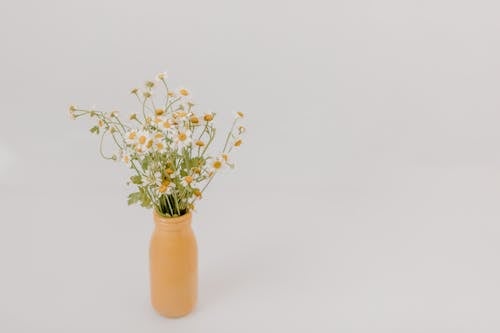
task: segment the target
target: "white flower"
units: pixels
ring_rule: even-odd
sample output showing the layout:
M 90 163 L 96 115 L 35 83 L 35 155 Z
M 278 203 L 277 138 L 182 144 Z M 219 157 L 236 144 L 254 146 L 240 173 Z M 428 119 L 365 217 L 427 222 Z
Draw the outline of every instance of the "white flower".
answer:
M 155 126 L 157 128 L 161 128 L 162 124 L 166 121 L 166 118 L 163 116 L 155 116 L 151 122 L 151 125 Z
M 155 173 L 150 173 L 146 178 L 145 176 L 146 184 L 153 186 L 158 186 L 158 187 L 162 185 L 163 178 L 161 173 L 159 172 L 153 172 Z
M 179 177 L 180 175 L 180 170 L 177 170 L 173 172 L 170 176 L 171 179 L 175 179 Z
M 159 132 L 153 136 L 153 149 L 158 152 L 162 153 L 166 152 L 166 146 L 165 137 L 163 133 Z
M 212 161 L 209 162 L 209 174 L 213 174 L 223 168 L 226 162 L 227 157 L 224 157 L 227 156 L 228 155 L 222 154 L 225 155 L 225 156 L 221 156 L 216 158 L 213 158 Z
M 169 185 L 168 185 L 165 193 L 168 194 L 172 194 L 176 188 L 176 187 L 175 183 L 171 182 L 173 183 L 169 183 Z
M 175 136 L 174 137 L 174 143 L 177 148 L 180 149 L 187 147 L 192 144 L 191 131 L 189 130 L 179 129 Z
M 134 145 L 136 144 L 138 135 L 136 130 L 132 130 L 128 132 L 127 132 L 125 137 L 125 141 L 127 145 Z
M 127 165 L 130 166 L 131 164 L 131 157 L 129 153 L 124 151 L 121 151 L 121 156 L 120 156 L 122 161 Z
M 189 119 L 192 115 L 192 113 L 181 110 L 182 111 L 178 111 L 173 114 L 173 119 L 175 122 L 175 123 L 179 125 L 179 124 L 183 123 Z
M 161 72 L 156 75 L 156 80 L 159 81 L 164 80 L 166 78 L 167 74 L 166 72 Z
M 160 186 L 156 189 L 158 195 L 166 194 L 168 195 L 173 193 L 176 187 L 175 183 L 167 181 L 163 181 Z
M 168 137 L 172 137 L 176 130 L 175 129 L 175 125 L 173 120 L 171 119 L 164 119 L 164 121 L 160 123 L 158 128 Z
M 209 122 L 213 120 L 215 116 L 216 115 L 212 112 L 204 114 L 203 119 L 204 120 L 207 122 Z
M 242 112 L 238 111 L 234 113 L 234 117 L 235 119 L 239 119 L 244 118 L 244 114 Z
M 190 187 L 194 180 L 192 176 L 189 175 L 184 177 L 183 178 L 181 182 L 181 184 L 185 187 Z
M 188 98 L 186 97 L 190 96 L 190 91 L 184 87 L 180 87 L 177 91 L 178 95 L 179 95 L 184 98 Z
M 152 147 L 153 141 L 149 136 L 149 133 L 145 131 L 139 131 L 137 134 L 137 138 L 135 144 L 135 149 L 137 153 L 142 154 L 147 153 L 150 148 Z

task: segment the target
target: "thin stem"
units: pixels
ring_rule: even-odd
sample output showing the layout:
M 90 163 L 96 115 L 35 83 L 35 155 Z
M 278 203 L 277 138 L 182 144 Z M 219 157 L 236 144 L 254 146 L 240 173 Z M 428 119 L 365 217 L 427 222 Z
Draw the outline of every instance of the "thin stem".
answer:
M 236 118 L 233 122 L 232 126 L 229 132 L 228 133 L 223 150 L 223 154 L 225 152 L 226 148 L 233 131 L 236 124 L 239 118 Z
M 203 156 L 212 142 L 215 137 L 216 129 L 212 127 L 211 130 L 212 128 L 212 132 L 210 135 L 209 133 L 210 137 L 210 138 L 205 147 L 201 155 Z
M 181 215 L 180 212 L 179 208 L 178 199 L 175 193 L 175 191 L 173 194 L 175 207 L 176 207 L 178 215 L 180 216 Z
M 108 130 L 104 130 L 102 133 L 99 146 L 99 151 L 101 156 L 105 159 L 109 160 L 113 160 L 113 157 L 107 157 L 104 155 L 103 148 L 103 143 L 104 137 Z
M 165 107 L 165 112 L 167 112 L 167 108 L 169 100 L 169 89 L 167 84 L 165 80 L 162 77 L 161 81 L 165 87 L 167 92 L 166 96 Z
M 212 180 L 215 176 L 215 172 L 209 179 L 207 183 L 204 186 L 201 191 L 202 195 L 209 184 L 210 184 Z

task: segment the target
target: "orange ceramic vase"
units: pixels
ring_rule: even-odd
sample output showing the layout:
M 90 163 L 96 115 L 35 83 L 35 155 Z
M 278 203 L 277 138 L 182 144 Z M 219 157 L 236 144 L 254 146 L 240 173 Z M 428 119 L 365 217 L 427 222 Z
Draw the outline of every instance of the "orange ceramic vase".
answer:
M 162 217 L 154 210 L 155 227 L 150 244 L 150 273 L 151 303 L 155 310 L 161 315 L 168 317 L 181 317 L 191 312 L 196 304 L 197 298 L 197 243 L 191 225 L 191 212 L 179 217 L 170 218 Z

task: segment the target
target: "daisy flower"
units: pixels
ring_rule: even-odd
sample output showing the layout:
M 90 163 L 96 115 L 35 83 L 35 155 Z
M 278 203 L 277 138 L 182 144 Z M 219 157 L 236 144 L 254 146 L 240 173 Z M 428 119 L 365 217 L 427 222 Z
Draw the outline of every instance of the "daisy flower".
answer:
M 158 128 L 164 132 L 167 136 L 171 137 L 172 135 L 175 131 L 175 125 L 173 120 L 171 119 L 164 119 L 163 123 L 162 121 Z
M 187 89 L 183 87 L 180 87 L 177 91 L 178 95 L 179 95 L 185 98 L 189 96 L 190 96 L 190 91 Z
M 132 131 L 127 132 L 125 137 L 125 141 L 127 145 L 135 145 L 137 140 L 138 135 L 136 130 L 130 130 Z
M 145 131 L 141 131 L 137 133 L 137 140 L 135 146 L 136 151 L 139 153 L 145 153 L 151 148 L 153 144 L 153 140 L 149 137 L 149 133 Z
M 164 180 L 161 184 L 157 190 L 159 194 L 165 194 L 169 195 L 173 193 L 176 187 L 175 183 L 167 180 Z
M 152 119 L 151 124 L 157 128 L 161 128 L 163 123 L 166 121 L 166 118 L 162 116 L 158 115 Z
M 200 122 L 198 117 L 196 115 L 192 114 L 189 118 L 190 123 L 194 125 L 200 124 L 198 123 Z
M 129 152 L 125 151 L 122 150 L 120 156 L 121 160 L 127 165 L 130 166 L 131 164 L 131 157 Z
M 185 187 L 190 187 L 194 180 L 193 177 L 188 175 L 188 176 L 183 177 L 182 182 L 181 180 L 181 184 Z
M 191 132 L 192 131 L 188 130 L 179 129 L 174 138 L 174 142 L 175 146 L 179 149 L 181 149 L 190 145 L 191 145 L 192 140 L 191 136 Z
M 146 184 L 153 186 L 161 186 L 163 181 L 163 177 L 161 173 L 162 172 L 153 172 L 155 173 L 150 173 L 149 175 L 145 177 L 145 180 Z
M 213 174 L 221 169 L 224 165 L 225 161 L 223 157 L 219 157 L 214 159 L 210 162 L 209 167 L 209 174 Z
M 213 120 L 214 118 L 214 114 L 212 113 L 206 113 L 203 117 L 203 119 L 207 122 L 209 122 Z
M 166 152 L 166 148 L 165 137 L 161 132 L 157 133 L 153 136 L 153 148 L 154 150 L 159 152 L 162 153 Z
M 174 113 L 173 116 L 174 120 L 179 124 L 180 123 L 182 123 L 186 121 L 190 118 L 192 114 L 182 110 Z
M 167 75 L 167 73 L 165 72 L 161 72 L 156 75 L 156 79 L 157 81 L 161 81 L 165 79 Z
M 195 194 L 196 199 L 201 199 L 202 197 L 202 193 L 199 189 L 195 188 L 193 191 L 194 196 Z
M 160 116 L 164 114 L 165 112 L 165 110 L 161 108 L 157 108 L 156 110 L 155 108 L 155 115 Z

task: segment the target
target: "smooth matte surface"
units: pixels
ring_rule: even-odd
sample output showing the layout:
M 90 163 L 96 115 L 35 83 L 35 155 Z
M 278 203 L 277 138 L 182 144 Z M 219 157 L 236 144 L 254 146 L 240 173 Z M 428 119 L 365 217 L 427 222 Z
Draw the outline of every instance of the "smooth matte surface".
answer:
M 498 1 L 395 1 L 197 1 L 46 1 L 0 2 L 0 314 L 0 332 L 310 332 L 500 332 L 500 127 L 500 26 Z M 240 153 L 234 156 L 238 168 L 214 181 L 192 220 L 199 247 L 199 303 L 192 315 L 175 321 L 159 317 L 149 305 L 148 247 L 153 225 L 150 211 L 126 206 L 126 169 L 98 158 L 97 141 L 87 130 L 94 125 L 86 121 L 70 122 L 67 110 L 69 103 L 127 113 L 138 109 L 128 90 L 166 69 L 174 86 L 185 85 L 191 88 L 201 111 L 216 111 L 222 125 L 234 110 L 245 111 L 248 134 Z

